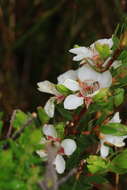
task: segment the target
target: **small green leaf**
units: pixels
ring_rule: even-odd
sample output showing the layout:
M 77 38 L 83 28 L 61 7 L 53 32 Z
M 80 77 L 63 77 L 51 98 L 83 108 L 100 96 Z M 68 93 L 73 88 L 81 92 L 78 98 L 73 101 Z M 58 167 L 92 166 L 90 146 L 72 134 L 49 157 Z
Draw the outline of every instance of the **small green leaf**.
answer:
M 70 111 L 66 110 L 60 105 L 56 105 L 56 108 L 61 115 L 61 117 L 62 115 L 64 119 L 68 120 L 72 120 L 72 115 Z
M 127 173 L 127 150 L 124 150 L 124 151 L 116 156 L 112 161 L 110 165 L 110 170 L 116 173 L 123 174 L 123 173 Z
M 109 88 L 103 88 L 101 89 L 100 89 L 98 93 L 94 96 L 93 95 L 93 100 L 94 102 L 98 102 L 103 101 L 103 103 L 109 94 Z
M 115 106 L 118 106 L 123 102 L 124 98 L 124 89 L 120 88 L 116 88 L 118 89 L 115 89 L 114 102 Z
M 16 113 L 13 123 L 13 127 L 17 129 L 21 127 L 27 120 L 28 118 L 27 114 L 26 114 L 20 110 L 17 110 Z
M 29 139 L 32 144 L 35 145 L 39 143 L 42 137 L 41 130 L 39 129 L 37 129 L 33 131 L 30 135 Z
M 96 42 L 95 47 L 99 54 L 102 59 L 104 59 L 108 57 L 109 55 L 110 57 L 111 52 L 110 48 L 108 44 L 103 44 L 97 43 Z
M 62 122 L 58 122 L 60 123 L 55 124 L 55 128 L 57 131 L 57 133 L 58 137 L 63 138 L 64 136 L 64 130 L 65 124 Z
M 66 96 L 72 93 L 72 91 L 63 85 L 62 84 L 58 84 L 57 86 L 56 84 L 56 89 L 62 94 Z
M 108 168 L 108 162 L 100 157 L 95 155 L 90 155 L 89 158 L 86 159 L 87 163 L 87 167 L 90 172 L 94 174 L 97 173 L 105 173 Z
M 105 134 L 111 134 L 115 136 L 122 136 L 127 135 L 127 126 L 119 123 L 108 123 L 108 124 L 101 126 L 100 131 Z
M 40 120 L 42 124 L 48 123 L 49 119 L 50 119 L 48 115 L 46 113 L 44 109 L 40 106 L 38 108 L 37 106 L 37 111 L 39 119 Z
M 119 48 L 119 42 L 120 42 L 119 38 L 115 35 L 112 36 L 113 44 L 112 49 L 114 50 L 118 48 Z
M 74 48 L 79 48 L 80 46 L 76 44 L 75 43 Z

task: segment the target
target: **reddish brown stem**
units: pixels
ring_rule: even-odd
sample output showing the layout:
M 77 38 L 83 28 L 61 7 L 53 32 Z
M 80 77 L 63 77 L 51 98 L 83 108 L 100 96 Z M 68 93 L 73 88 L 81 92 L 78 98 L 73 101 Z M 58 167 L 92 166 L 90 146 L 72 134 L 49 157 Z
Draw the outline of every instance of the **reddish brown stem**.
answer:
M 109 61 L 106 67 L 105 68 L 101 68 L 100 72 L 104 72 L 110 68 L 110 67 L 113 63 L 118 57 L 121 53 L 123 49 L 124 48 L 119 48 L 115 50 L 114 53 L 112 57 Z
M 81 119 L 84 115 L 87 110 L 86 107 L 83 107 L 83 108 L 77 116 L 77 112 L 76 115 L 75 113 L 72 120 L 68 122 L 65 128 L 65 135 L 73 134 L 77 134 L 77 128 L 79 123 Z

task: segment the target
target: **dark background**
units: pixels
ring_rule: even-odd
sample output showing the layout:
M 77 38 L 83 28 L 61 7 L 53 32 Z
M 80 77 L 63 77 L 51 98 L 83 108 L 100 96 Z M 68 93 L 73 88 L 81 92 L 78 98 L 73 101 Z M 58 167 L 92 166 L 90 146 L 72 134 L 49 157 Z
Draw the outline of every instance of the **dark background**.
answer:
M 77 68 L 78 64 L 72 61 L 72 55 L 67 51 L 76 44 L 87 46 L 97 39 L 110 37 L 118 24 L 126 14 L 127 8 L 127 0 L 50 0 L 0 0 L 0 111 L 4 111 L 8 115 L 10 115 L 13 109 L 18 108 L 28 111 L 34 111 L 38 105 L 43 105 L 48 96 L 38 92 L 36 83 L 40 81 L 47 80 L 54 82 L 56 82 L 56 77 L 61 73 L 71 68 Z

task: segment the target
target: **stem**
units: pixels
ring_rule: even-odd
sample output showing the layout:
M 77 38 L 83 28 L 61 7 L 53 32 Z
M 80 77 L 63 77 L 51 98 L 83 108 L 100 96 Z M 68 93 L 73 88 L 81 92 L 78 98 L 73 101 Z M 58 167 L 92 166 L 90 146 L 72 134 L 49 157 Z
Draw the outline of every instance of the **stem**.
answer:
M 13 126 L 13 122 L 15 118 L 17 110 L 14 110 L 14 111 L 11 118 L 10 123 L 9 129 L 7 133 L 6 138 L 9 138 L 11 135 L 12 130 Z
M 119 190 L 119 174 L 116 174 L 115 179 L 115 190 Z
M 73 134 L 77 133 L 77 130 L 76 130 L 81 119 L 84 115 L 87 110 L 86 107 L 83 107 L 83 108 L 80 112 L 78 116 L 76 112 L 76 115 L 75 113 L 72 120 L 68 122 L 65 128 L 65 135 Z
M 101 68 L 100 71 L 101 72 L 106 72 L 104 71 L 108 70 L 115 60 L 116 60 L 123 50 L 123 48 L 119 48 L 115 50 L 113 55 L 111 59 L 109 61 L 105 68 Z

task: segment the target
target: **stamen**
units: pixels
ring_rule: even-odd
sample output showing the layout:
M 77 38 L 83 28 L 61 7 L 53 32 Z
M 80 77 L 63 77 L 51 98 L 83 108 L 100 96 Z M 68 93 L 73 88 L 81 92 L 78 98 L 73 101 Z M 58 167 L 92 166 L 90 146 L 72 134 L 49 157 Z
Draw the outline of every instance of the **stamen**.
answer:
M 83 96 L 87 96 L 91 95 L 100 88 L 99 82 L 97 81 L 84 81 L 86 82 L 81 82 L 80 85 L 82 89 L 81 88 L 81 92 Z

